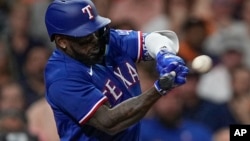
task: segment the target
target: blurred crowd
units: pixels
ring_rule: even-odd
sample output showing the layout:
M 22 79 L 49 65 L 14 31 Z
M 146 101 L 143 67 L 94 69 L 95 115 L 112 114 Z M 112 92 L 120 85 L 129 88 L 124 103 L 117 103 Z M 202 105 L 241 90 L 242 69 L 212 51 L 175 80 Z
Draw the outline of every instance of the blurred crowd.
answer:
M 143 141 L 229 141 L 229 126 L 232 124 L 250 124 L 250 13 L 250 0 L 93 0 L 100 15 L 110 18 L 112 22 L 110 26 L 114 28 L 140 30 L 144 32 L 150 32 L 160 30 L 172 30 L 176 32 L 179 38 L 180 48 L 178 55 L 182 57 L 189 67 L 194 58 L 204 54 L 210 56 L 213 61 L 213 67 L 207 72 L 202 74 L 191 69 L 187 79 L 187 83 L 171 91 L 168 95 L 161 98 L 150 110 L 142 121 L 141 135 Z M 54 44 L 50 42 L 45 26 L 44 19 L 45 11 L 51 0 L 0 0 L 0 7 L 0 127 L 0 141 L 59 141 L 53 118 L 53 114 L 49 106 L 44 98 L 45 94 L 43 75 L 44 67 L 49 56 L 54 48 Z M 146 63 L 142 62 L 138 64 L 138 70 L 141 81 L 141 86 L 143 91 L 151 87 L 158 76 L 155 71 L 154 62 Z

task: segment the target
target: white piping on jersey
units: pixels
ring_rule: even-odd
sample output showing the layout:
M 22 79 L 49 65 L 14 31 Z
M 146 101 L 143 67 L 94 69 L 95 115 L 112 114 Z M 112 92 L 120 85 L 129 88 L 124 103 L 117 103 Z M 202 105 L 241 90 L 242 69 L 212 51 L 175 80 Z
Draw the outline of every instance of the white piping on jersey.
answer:
M 138 49 L 137 58 L 137 62 L 139 62 L 141 58 L 140 59 L 141 54 L 142 44 L 142 38 L 141 40 L 142 36 L 141 38 L 141 33 L 142 32 L 138 31 Z
M 91 116 L 93 113 L 94 112 L 98 109 L 96 108 L 98 108 L 102 105 L 100 104 L 107 100 L 107 97 L 105 96 L 101 98 L 90 110 L 79 122 L 79 124 L 83 124 L 88 121 L 85 120 L 88 120 L 89 116 Z

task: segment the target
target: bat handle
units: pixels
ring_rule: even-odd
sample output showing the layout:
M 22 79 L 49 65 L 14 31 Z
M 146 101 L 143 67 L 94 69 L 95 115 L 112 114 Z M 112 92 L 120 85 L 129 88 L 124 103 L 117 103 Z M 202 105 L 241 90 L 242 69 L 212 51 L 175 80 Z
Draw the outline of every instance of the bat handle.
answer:
M 174 87 L 175 83 L 174 84 L 176 74 L 173 70 L 172 72 L 166 74 L 160 77 L 157 83 L 155 83 L 155 87 L 160 94 L 163 95 L 164 95 L 170 90 Z

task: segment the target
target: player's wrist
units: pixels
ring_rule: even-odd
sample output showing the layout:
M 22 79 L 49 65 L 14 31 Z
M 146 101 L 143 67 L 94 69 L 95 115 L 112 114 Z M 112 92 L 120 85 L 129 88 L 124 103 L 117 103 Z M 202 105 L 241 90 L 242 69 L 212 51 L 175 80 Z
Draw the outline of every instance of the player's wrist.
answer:
M 156 60 L 158 60 L 158 58 L 164 55 L 169 56 L 176 56 L 176 54 L 170 51 L 166 48 L 162 47 L 160 51 L 159 49 L 159 51 L 156 55 Z

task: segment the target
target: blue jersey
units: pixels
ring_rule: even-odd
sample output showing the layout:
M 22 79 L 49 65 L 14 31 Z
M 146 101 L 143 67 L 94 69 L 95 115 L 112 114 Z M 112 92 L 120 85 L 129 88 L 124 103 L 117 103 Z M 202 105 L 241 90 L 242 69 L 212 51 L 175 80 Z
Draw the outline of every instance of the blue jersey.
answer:
M 113 106 L 114 106 L 129 98 L 139 95 L 141 92 L 137 71 L 135 66 L 135 62 L 140 61 L 143 55 L 143 42 L 144 36 L 138 31 L 111 30 L 110 36 L 110 40 L 105 57 L 106 64 L 105 66 L 97 64 L 89 67 L 76 60 L 73 59 L 58 49 L 55 50 L 49 59 L 45 71 L 46 93 L 46 98 L 53 110 L 58 131 L 61 141 L 101 141 L 99 140 L 108 141 L 134 141 L 139 140 L 139 135 L 140 123 L 135 124 L 123 131 L 113 136 L 107 134 L 90 126 L 85 124 L 102 104 L 108 101 Z

